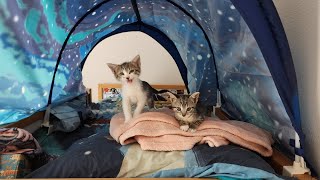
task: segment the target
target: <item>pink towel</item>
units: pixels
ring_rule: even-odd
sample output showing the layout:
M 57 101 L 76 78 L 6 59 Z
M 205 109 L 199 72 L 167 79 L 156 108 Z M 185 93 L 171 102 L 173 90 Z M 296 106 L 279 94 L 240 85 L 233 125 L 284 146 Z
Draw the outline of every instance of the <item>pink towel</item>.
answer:
M 203 123 L 198 127 L 197 131 L 193 133 L 189 132 L 185 132 L 179 129 L 179 125 L 175 118 L 172 110 L 167 109 L 157 112 L 149 112 L 143 113 L 125 124 L 122 112 L 112 117 L 110 124 L 110 133 L 113 138 L 122 145 L 138 142 L 143 150 L 167 151 L 182 150 L 190 150 L 195 144 L 199 143 L 201 144 L 206 143 L 211 147 L 218 147 L 222 145 L 226 145 L 230 142 L 255 151 L 266 157 L 271 156 L 273 152 L 271 145 L 273 144 L 273 140 L 271 134 L 251 124 L 244 122 L 232 120 L 224 121 L 207 117 Z

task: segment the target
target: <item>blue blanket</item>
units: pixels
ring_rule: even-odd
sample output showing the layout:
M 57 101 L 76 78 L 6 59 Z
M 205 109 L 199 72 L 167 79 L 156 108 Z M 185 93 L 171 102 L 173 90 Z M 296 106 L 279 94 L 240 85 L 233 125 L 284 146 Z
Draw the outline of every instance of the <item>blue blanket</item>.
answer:
M 160 152 L 152 151 L 142 151 L 139 144 L 133 144 L 125 146 L 120 145 L 115 141 L 111 139 L 104 133 L 97 133 L 87 138 L 81 139 L 74 143 L 63 156 L 45 165 L 28 175 L 27 177 L 38 178 L 58 178 L 81 177 L 175 177 L 213 177 L 221 179 L 286 179 L 277 175 L 274 171 L 260 156 L 253 152 L 235 145 L 229 145 L 213 148 L 206 145 L 196 145 L 193 149 L 186 151 Z

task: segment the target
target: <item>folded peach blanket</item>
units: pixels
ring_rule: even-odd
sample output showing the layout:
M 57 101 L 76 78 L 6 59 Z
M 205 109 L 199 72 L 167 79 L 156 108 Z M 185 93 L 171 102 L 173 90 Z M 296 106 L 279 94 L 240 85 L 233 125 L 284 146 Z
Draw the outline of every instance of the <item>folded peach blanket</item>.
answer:
M 143 150 L 167 151 L 182 150 L 188 150 L 198 143 L 202 144 L 205 143 L 212 147 L 217 147 L 229 144 L 230 142 L 255 151 L 266 157 L 271 156 L 273 151 L 271 146 L 273 142 L 272 136 L 268 132 L 248 123 L 239 121 L 232 120 L 224 121 L 207 117 L 203 123 L 198 127 L 197 131 L 193 133 L 189 132 L 185 132 L 179 129 L 179 125 L 174 116 L 173 111 L 168 109 L 156 112 L 149 112 L 143 113 L 125 124 L 122 112 L 112 117 L 110 124 L 110 133 L 113 138 L 122 145 L 126 145 L 131 143 L 138 142 Z

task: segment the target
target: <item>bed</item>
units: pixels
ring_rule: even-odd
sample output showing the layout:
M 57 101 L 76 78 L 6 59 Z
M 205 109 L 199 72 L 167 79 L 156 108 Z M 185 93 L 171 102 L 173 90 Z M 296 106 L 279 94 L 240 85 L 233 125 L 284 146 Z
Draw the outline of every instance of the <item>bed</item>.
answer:
M 46 152 L 55 158 L 31 173 L 26 177 L 39 178 L 88 177 L 160 177 L 164 178 L 173 177 L 202 177 L 224 179 L 290 179 L 278 175 L 281 163 L 288 163 L 288 159 L 284 158 L 276 150 L 272 158 L 265 158 L 252 151 L 233 144 L 214 148 L 204 145 L 198 145 L 187 151 L 162 152 L 146 151 L 142 150 L 138 144 L 133 144 L 122 146 L 112 139 L 109 134 L 109 125 L 111 117 L 115 114 L 121 111 L 121 106 L 120 85 L 114 84 L 98 84 L 98 93 L 99 103 L 92 103 L 90 90 L 89 88 L 85 96 L 77 98 L 76 101 L 89 106 L 91 111 L 86 117 L 78 128 L 70 132 L 57 131 L 47 136 L 45 127 L 38 129 L 34 134 Z M 185 86 L 165 85 L 152 85 L 157 89 L 168 89 L 177 93 L 185 93 Z M 171 106 L 165 101 L 156 101 L 157 108 L 166 107 Z M 221 110 L 217 109 L 215 114 L 222 119 L 228 118 Z M 280 162 L 274 161 L 275 156 Z

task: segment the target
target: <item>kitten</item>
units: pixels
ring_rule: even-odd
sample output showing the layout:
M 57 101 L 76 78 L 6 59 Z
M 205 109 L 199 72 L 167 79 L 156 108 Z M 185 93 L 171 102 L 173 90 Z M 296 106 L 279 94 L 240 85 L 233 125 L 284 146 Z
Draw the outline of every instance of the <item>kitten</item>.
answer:
M 107 63 L 108 66 L 112 71 L 116 79 L 121 82 L 122 86 L 122 105 L 125 118 L 125 122 L 127 122 L 141 113 L 146 103 L 150 109 L 154 107 L 154 101 L 153 96 L 160 93 L 167 92 L 167 90 L 158 91 L 153 88 L 146 82 L 139 79 L 140 74 L 141 72 L 141 68 L 140 57 L 138 54 L 132 61 L 123 63 L 118 65 L 116 64 Z M 132 116 L 131 108 L 132 104 L 136 104 L 136 108 Z
M 198 100 L 200 93 L 196 92 L 190 95 L 175 95 L 171 92 L 167 92 L 163 94 L 166 94 L 168 98 L 167 99 L 171 102 L 173 111 L 174 111 L 175 117 L 179 123 L 180 127 L 181 130 L 186 131 L 192 132 L 196 132 L 197 127 L 202 123 L 204 119 L 204 115 L 198 102 Z

